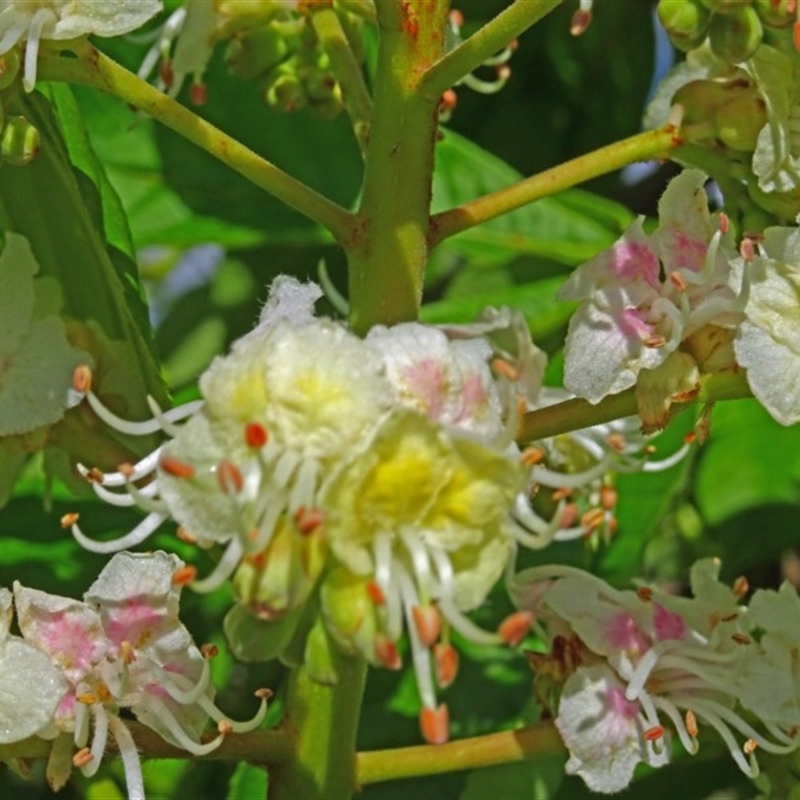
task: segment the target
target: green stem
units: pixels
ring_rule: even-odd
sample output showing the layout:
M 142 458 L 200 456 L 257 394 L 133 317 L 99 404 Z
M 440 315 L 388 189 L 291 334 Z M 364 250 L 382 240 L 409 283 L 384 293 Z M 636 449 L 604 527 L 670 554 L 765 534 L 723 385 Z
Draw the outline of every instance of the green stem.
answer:
M 79 42 L 73 46 L 77 58 L 63 57 L 43 46 L 40 50 L 38 72 L 40 80 L 68 81 L 89 86 L 116 96 L 136 108 L 143 111 L 206 151 L 264 190 L 329 230 L 338 241 L 349 238 L 355 221 L 354 215 L 316 192 L 280 169 L 210 123 L 133 74 L 85 42 Z
M 434 150 L 438 119 L 438 98 L 424 98 L 415 89 L 416 77 L 441 55 L 444 41 L 443 33 L 449 6 L 448 0 L 377 0 L 380 40 L 374 98 L 375 105 L 366 161 L 360 227 L 351 240 L 343 243 L 349 255 L 351 326 L 356 333 L 363 334 L 375 324 L 391 324 L 416 319 L 421 301 L 423 279 L 428 253 L 427 233 L 429 222 Z
M 293 669 L 289 679 L 286 716 L 282 728 L 294 740 L 294 759 L 271 770 L 269 800 L 345 800 L 353 795 L 356 789 L 356 736 L 366 676 L 367 662 L 346 656 L 327 638 L 326 664 L 337 679 L 334 685 L 321 683 L 312 676 L 307 665 Z
M 526 205 L 540 199 L 635 162 L 667 157 L 676 148 L 682 144 L 678 129 L 671 124 L 659 129 L 638 134 L 561 164 L 510 186 L 479 198 L 460 206 L 434 215 L 431 221 L 430 245 L 434 246 L 449 237 Z
M 311 14 L 313 26 L 330 60 L 342 91 L 342 99 L 352 124 L 362 154 L 366 154 L 367 142 L 369 138 L 370 121 L 372 116 L 372 101 L 364 79 L 363 72 L 357 61 L 337 13 L 331 8 L 323 8 Z
M 445 91 L 456 84 L 463 78 L 513 41 L 522 33 L 540 20 L 560 4 L 564 0 L 516 0 L 513 4 L 484 25 L 480 30 L 434 63 L 420 78 L 418 86 L 420 93 L 429 98 L 438 98 Z
M 464 739 L 434 746 L 420 746 L 360 753 L 357 760 L 359 785 L 410 777 L 437 774 L 518 761 L 523 759 L 556 753 L 564 750 L 564 746 L 553 724 L 549 722 L 528 726 L 520 729 Z
M 516 436 L 518 443 L 523 444 L 629 416 L 635 416 L 638 412 L 634 386 L 623 392 L 608 396 L 595 405 L 581 398 L 575 398 L 523 414 Z M 673 404 L 671 415 L 675 415 L 697 403 L 704 403 L 752 397 L 744 371 L 740 370 L 736 372 L 721 372 L 702 376 L 698 393 L 691 401 Z

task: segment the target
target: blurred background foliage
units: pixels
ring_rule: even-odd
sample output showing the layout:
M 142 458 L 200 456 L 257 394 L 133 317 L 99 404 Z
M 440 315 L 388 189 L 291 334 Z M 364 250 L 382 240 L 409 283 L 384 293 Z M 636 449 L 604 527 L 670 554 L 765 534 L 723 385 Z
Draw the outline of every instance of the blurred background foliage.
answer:
M 113 340 L 122 336 L 127 372 L 118 379 L 129 413 L 141 411 L 144 392 L 181 399 L 193 396 L 196 377 L 213 357 L 252 325 L 271 279 L 282 272 L 316 280 L 321 259 L 338 290 L 346 292 L 345 261 L 324 232 L 176 136 L 112 99 L 86 90 L 55 87 L 44 92 L 59 111 L 58 125 L 44 97 L 33 96 L 27 108 L 43 120 L 44 156 L 25 169 L 4 168 L 0 175 L 0 216 L 5 226 L 37 236 L 42 271 L 60 279 L 73 318 L 94 318 Z M 700 556 L 720 556 L 726 580 L 745 573 L 752 587 L 777 584 L 784 574 L 798 582 L 797 542 L 800 531 L 800 430 L 779 428 L 753 401 L 735 401 L 714 409 L 711 440 L 666 472 L 619 477 L 619 529 L 610 544 L 568 543 L 522 556 L 521 566 L 554 559 L 587 567 L 622 587 L 638 576 L 682 590 L 689 565 Z M 667 65 L 672 54 L 656 46 L 651 3 L 644 0 L 598 0 L 591 28 L 577 40 L 568 33 L 575 4 L 569 1 L 520 39 L 507 88 L 488 98 L 459 88 L 458 105 L 438 145 L 433 205 L 439 211 L 636 132 L 657 65 Z M 554 362 L 549 375 L 558 380 L 559 351 L 572 308 L 554 297 L 565 273 L 612 243 L 636 213 L 650 213 L 671 169 L 657 166 L 647 177 L 608 175 L 588 186 L 542 201 L 444 243 L 432 256 L 423 319 L 432 322 L 470 321 L 486 304 L 519 306 Z M 65 433 L 53 436 L 48 451 L 29 460 L 0 515 L 0 586 L 16 581 L 52 592 L 80 596 L 103 565 L 103 558 L 80 551 L 57 523 L 62 513 L 78 510 L 85 530 L 112 533 L 128 530 L 138 517 L 73 494 L 62 450 L 80 455 L 80 446 Z M 208 73 L 208 104 L 198 112 L 324 194 L 351 208 L 356 203 L 363 168 L 345 116 L 326 122 L 306 111 L 284 116 L 264 107 L 255 85 L 228 75 L 220 49 Z M 460 677 L 446 693 L 454 737 L 485 733 L 537 720 L 529 667 L 520 653 L 474 648 L 460 641 L 463 657 Z M 363 800 L 477 800 L 483 798 L 562 800 L 589 796 L 581 781 L 563 776 L 563 756 L 484 770 L 364 787 Z M 183 617 L 199 642 L 216 641 L 222 653 L 213 663 L 223 709 L 248 717 L 252 687 L 281 684 L 281 665 L 238 665 L 225 651 L 220 622 L 231 600 L 225 588 L 207 597 L 184 593 Z M 756 792 L 709 737 L 698 756 L 659 774 L 646 772 L 620 797 L 749 798 Z M 162 761 L 145 765 L 149 798 L 263 798 L 266 776 L 255 768 Z M 366 749 L 418 744 L 418 697 L 410 674 L 373 671 L 370 676 L 358 747 Z M 121 766 L 110 762 L 91 783 L 77 776 L 60 795 L 66 799 L 111 800 L 125 795 Z M 49 797 L 39 762 L 30 766 L 35 780 L 23 782 L 5 769 L 0 777 L 0 796 L 31 799 Z M 797 791 L 791 768 L 780 762 L 757 789 L 767 796 L 786 797 Z M 502 0 L 464 0 L 465 35 L 506 5 Z M 123 40 L 102 43 L 102 48 L 133 69 L 147 46 Z M 660 452 L 670 454 L 694 422 L 686 414 L 655 442 Z M 487 624 L 509 612 L 508 600 L 499 588 L 477 615 Z M 173 530 L 165 529 L 154 544 L 182 552 Z M 112 301 L 99 301 L 98 286 L 111 287 Z M 143 322 L 148 312 L 156 334 Z M 280 718 L 280 697 L 271 715 Z

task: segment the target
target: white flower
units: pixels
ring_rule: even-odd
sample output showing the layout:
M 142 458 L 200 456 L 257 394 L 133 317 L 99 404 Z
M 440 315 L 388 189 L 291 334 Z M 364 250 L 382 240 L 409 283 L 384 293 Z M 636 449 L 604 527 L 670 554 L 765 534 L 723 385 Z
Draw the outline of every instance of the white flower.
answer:
M 91 34 L 107 37 L 122 35 L 141 26 L 163 9 L 161 0 L 3 0 L 0 4 L 0 55 L 6 53 L 20 41 L 26 41 L 24 76 L 23 81 L 26 91 L 32 91 L 36 81 L 36 64 L 40 40 L 68 40 Z

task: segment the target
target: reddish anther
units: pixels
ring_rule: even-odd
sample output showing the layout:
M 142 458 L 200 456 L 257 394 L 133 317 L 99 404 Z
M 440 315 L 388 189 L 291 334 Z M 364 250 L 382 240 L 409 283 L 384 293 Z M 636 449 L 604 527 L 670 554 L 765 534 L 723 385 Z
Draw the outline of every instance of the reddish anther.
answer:
M 680 291 L 684 291 L 688 288 L 688 284 L 684 277 L 678 272 L 669 272 L 669 279 L 676 289 Z
M 516 646 L 522 641 L 529 631 L 535 619 L 534 615 L 528 611 L 518 611 L 505 618 L 498 628 L 498 633 L 503 640 L 511 646 Z
M 204 658 L 211 659 L 215 657 L 219 654 L 219 650 L 218 646 L 212 643 L 205 643 L 199 648 Z
M 366 584 L 366 591 L 372 601 L 377 605 L 383 605 L 386 601 L 385 594 L 379 585 L 374 581 L 368 581 Z
M 87 766 L 93 759 L 93 755 L 88 747 L 84 747 L 73 755 L 72 762 L 76 768 L 81 768 Z
M 740 598 L 746 595 L 749 591 L 749 584 L 747 578 L 744 576 L 739 576 L 734 581 L 732 589 L 737 598 Z
M 181 478 L 192 478 L 196 474 L 193 466 L 174 457 L 169 455 L 165 455 L 160 458 L 159 466 L 161 470 L 174 477 Z
M 545 452 L 541 449 L 531 445 L 523 450 L 520 456 L 520 460 L 525 466 L 532 467 L 542 462 L 545 457 Z
M 570 30 L 571 35 L 578 36 L 585 32 L 592 20 L 592 15 L 590 11 L 579 9 L 574 13 L 571 21 Z
M 189 532 L 186 528 L 182 526 L 177 527 L 176 534 L 179 539 L 185 543 L 193 545 L 197 544 L 198 540 L 196 536 Z
M 569 503 L 563 508 L 560 524 L 562 528 L 569 528 L 574 527 L 578 520 L 579 514 L 578 506 L 574 503 Z
M 645 730 L 643 734 L 644 738 L 648 741 L 656 741 L 660 739 L 664 736 L 665 730 L 663 726 L 657 725 Z
M 698 735 L 698 728 L 695 713 L 688 709 L 685 714 L 685 723 L 688 734 L 692 738 L 696 738 Z
M 324 521 L 324 512 L 318 508 L 313 508 L 307 509 L 301 506 L 294 512 L 294 519 L 300 533 L 306 535 L 311 533 L 320 527 Z
M 421 710 L 420 717 L 420 729 L 424 739 L 430 744 L 443 744 L 447 742 L 449 738 L 449 712 L 446 704 L 441 704 L 435 709 L 426 707 Z
M 605 511 L 601 508 L 594 507 L 585 512 L 581 518 L 581 526 L 587 530 L 591 531 L 601 526 L 605 521 Z
M 390 641 L 380 634 L 375 636 L 375 653 L 376 657 L 381 664 L 387 668 L 393 670 L 399 670 L 402 666 L 402 660 L 400 656 L 395 643 Z
M 616 489 L 607 485 L 601 488 L 600 493 L 600 503 L 602 508 L 608 511 L 612 510 L 616 507 L 618 496 Z
M 268 440 L 268 434 L 266 428 L 258 422 L 251 422 L 246 425 L 244 434 L 247 445 L 252 448 L 257 449 L 265 446 Z
M 451 644 L 438 643 L 433 646 L 436 680 L 439 687 L 443 689 L 448 687 L 454 680 L 457 674 L 459 666 L 459 654 Z
M 202 106 L 206 104 L 208 95 L 207 85 L 203 83 L 193 83 L 191 86 L 189 91 L 191 103 L 196 106 Z
M 431 647 L 437 640 L 439 636 L 441 628 L 441 619 L 438 609 L 433 605 L 429 604 L 424 606 L 414 606 L 412 609 L 412 614 L 417 632 L 424 647 Z
M 637 596 L 641 601 L 646 602 L 651 602 L 653 595 L 653 590 L 649 587 L 645 586 L 641 586 L 636 589 Z
M 227 460 L 221 460 L 217 466 L 216 476 L 218 484 L 221 490 L 227 494 L 237 494 L 243 489 L 244 480 L 240 471 L 233 463 Z
M 177 586 L 184 586 L 192 582 L 195 578 L 197 574 L 197 569 L 193 566 L 187 565 L 175 571 L 172 577 L 172 583 Z

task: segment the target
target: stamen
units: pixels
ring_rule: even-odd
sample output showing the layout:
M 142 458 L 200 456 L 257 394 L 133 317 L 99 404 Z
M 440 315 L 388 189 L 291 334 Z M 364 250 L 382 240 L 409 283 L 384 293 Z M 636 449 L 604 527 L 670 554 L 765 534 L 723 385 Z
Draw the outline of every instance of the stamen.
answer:
M 132 643 L 124 639 L 120 644 L 120 657 L 124 664 L 132 664 L 136 659 L 136 653 Z
M 176 586 L 185 586 L 192 582 L 196 578 L 197 572 L 196 566 L 187 565 L 180 568 L 175 571 L 172 576 L 172 583 Z
M 437 643 L 433 648 L 434 661 L 437 685 L 442 689 L 447 688 L 454 680 L 457 674 L 459 665 L 459 657 L 458 653 L 452 645 L 443 643 Z
M 731 635 L 731 639 L 738 644 L 744 645 L 748 645 L 752 642 L 751 638 L 745 634 L 738 632 L 736 632 Z
M 532 467 L 542 462 L 545 458 L 545 452 L 540 448 L 531 445 L 523 450 L 520 456 L 520 460 L 524 466 Z
M 217 726 L 218 732 L 224 736 L 228 736 L 234 732 L 233 727 L 229 721 L 225 719 L 223 719 L 218 722 Z
M 663 738 L 665 731 L 664 726 L 657 725 L 659 726 L 654 726 L 648 729 L 643 732 L 643 736 L 646 740 L 651 742 L 656 741 Z
M 245 440 L 248 446 L 254 449 L 259 449 L 266 445 L 268 438 L 268 434 L 266 428 L 258 422 L 250 422 L 245 427 Z
M 430 605 L 416 606 L 412 607 L 411 612 L 421 643 L 426 647 L 431 647 L 437 640 L 439 636 L 441 628 L 441 619 L 437 609 L 434 605 Z
M 111 715 L 109 721 L 109 727 L 118 747 L 119 752 L 124 768 L 128 800 L 145 800 L 144 786 L 139 757 L 133 738 L 125 725 L 115 715 Z
M 302 506 L 295 511 L 293 516 L 296 523 L 301 534 L 306 535 L 311 533 L 322 525 L 324 521 L 324 512 L 319 508 L 306 508 Z
M 195 470 L 193 466 L 174 457 L 168 454 L 162 456 L 159 463 L 159 469 L 174 477 L 188 479 L 194 478 Z
M 432 670 L 429 651 L 421 641 L 413 617 L 412 609 L 419 603 L 413 583 L 405 568 L 401 564 L 396 564 L 396 575 L 406 619 L 417 686 L 422 702 L 424 706 L 433 707 L 436 701 L 432 678 Z
M 218 646 L 212 643 L 204 643 L 200 648 L 201 653 L 205 659 L 213 659 L 219 654 L 219 650 Z
M 89 759 L 88 762 L 80 767 L 82 774 L 86 777 L 91 777 L 95 775 L 100 766 L 103 755 L 105 751 L 107 740 L 109 724 L 109 716 L 105 709 L 102 705 L 93 705 L 91 710 L 94 718 L 94 731 Z
M 449 598 L 442 598 L 439 602 L 439 609 L 451 626 L 463 636 L 476 644 L 483 645 L 497 645 L 503 642 L 499 634 L 486 631 L 476 625 L 458 610 Z
M 385 594 L 379 585 L 374 581 L 367 581 L 366 585 L 366 590 L 372 601 L 377 605 L 381 605 L 385 604 L 386 600 Z
M 150 514 L 128 533 L 116 539 L 104 542 L 99 542 L 88 538 L 80 529 L 76 523 L 71 526 L 71 533 L 78 543 L 85 549 L 95 553 L 104 554 L 114 553 L 134 547 L 144 541 L 168 518 L 168 514 L 154 512 Z
M 61 527 L 65 529 L 69 528 L 77 523 L 79 519 L 79 514 L 75 512 L 71 512 L 63 515 L 60 520 Z
M 190 680 L 184 676 L 180 676 L 180 683 L 189 683 L 191 688 L 185 689 L 180 688 L 174 679 L 175 674 L 154 665 L 161 679 L 161 686 L 173 700 L 184 705 L 189 705 L 197 702 L 199 698 L 207 692 L 211 677 L 208 659 L 204 657 L 201 675 L 193 686 Z
M 505 618 L 498 628 L 498 633 L 501 639 L 514 648 L 522 641 L 529 631 L 535 619 L 534 615 L 528 611 L 518 611 Z
M 74 753 L 72 760 L 73 765 L 77 768 L 83 768 L 91 762 L 93 758 L 90 748 L 85 747 Z
M 400 536 L 410 556 L 416 582 L 423 600 L 427 600 L 431 595 L 431 587 L 432 579 L 427 548 L 421 539 L 411 529 L 401 530 Z
M 449 738 L 449 712 L 446 704 L 441 704 L 437 707 L 424 707 L 420 714 L 420 728 L 423 738 L 430 744 L 437 745 L 446 743 Z
M 132 482 L 138 481 L 152 473 L 157 468 L 162 448 L 159 447 L 131 467 L 131 471 L 127 468 L 132 465 L 119 465 L 117 473 L 99 473 L 102 479 L 97 481 L 106 487 L 118 487 L 127 485 Z M 94 469 L 88 469 L 79 463 L 76 468 L 89 480 L 93 480 L 88 476 L 95 475 Z
M 400 670 L 402 667 L 402 661 L 395 643 L 389 640 L 381 634 L 376 634 L 375 639 L 375 655 L 378 661 L 385 667 L 391 670 Z
M 650 602 L 653 597 L 653 592 L 652 588 L 645 586 L 640 586 L 642 587 L 637 587 L 636 592 L 637 597 L 644 602 Z
M 574 489 L 580 488 L 600 477 L 609 470 L 610 463 L 605 459 L 596 465 L 582 472 L 572 473 L 562 473 L 547 469 L 541 466 L 534 466 L 531 473 L 531 477 L 534 482 L 553 488 L 559 489 L 563 488 Z
M 239 494 L 242 490 L 244 483 L 242 475 L 238 468 L 231 462 L 227 460 L 221 460 L 217 466 L 216 473 L 217 483 L 222 492 L 229 495 Z
M 222 557 L 210 574 L 206 577 L 200 580 L 194 580 L 190 587 L 195 591 L 199 593 L 204 593 L 209 592 L 219 587 L 233 572 L 240 560 L 243 554 L 243 548 L 241 543 L 238 538 L 233 538 L 228 545 Z
M 491 359 L 490 367 L 498 374 L 506 378 L 512 382 L 517 382 L 520 377 L 520 370 L 506 360 L 499 358 Z
M 140 702 L 143 707 L 157 718 L 161 725 L 168 730 L 180 747 L 197 756 L 207 755 L 217 749 L 224 739 L 223 734 L 219 735 L 209 742 L 202 744 L 191 739 L 187 733 L 169 709 L 166 704 L 156 697 L 150 694 L 143 694 Z
M 584 513 L 581 518 L 581 526 L 586 530 L 590 532 L 599 527 L 605 522 L 605 511 L 601 508 L 592 508 Z
M 72 379 L 72 386 L 75 391 L 80 394 L 86 394 L 91 390 L 92 380 L 92 373 L 89 365 L 81 364 L 74 369 Z M 2 42 L 0 42 L 0 50 L 2 47 Z
M 737 598 L 743 598 L 749 591 L 749 584 L 747 578 L 744 576 L 740 576 L 735 579 L 732 589 Z

